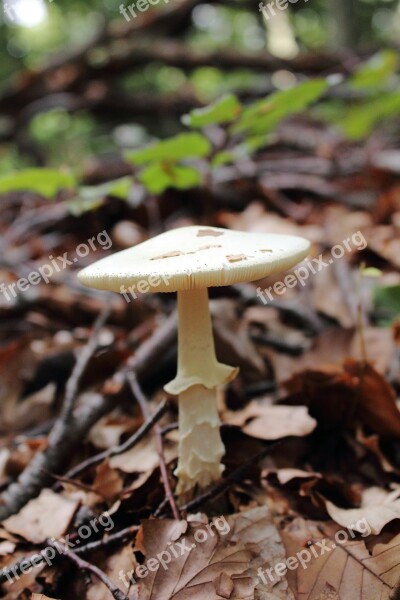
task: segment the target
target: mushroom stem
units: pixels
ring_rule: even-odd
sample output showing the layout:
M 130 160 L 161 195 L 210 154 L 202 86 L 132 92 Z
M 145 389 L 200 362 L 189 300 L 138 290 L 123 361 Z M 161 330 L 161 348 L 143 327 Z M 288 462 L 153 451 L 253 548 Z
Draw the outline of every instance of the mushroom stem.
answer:
M 221 464 L 224 448 L 220 435 L 220 422 L 217 409 L 217 386 L 232 380 L 236 375 L 238 370 L 218 362 L 216 357 L 208 299 L 207 289 L 196 289 L 178 292 L 179 327 L 178 332 L 178 376 L 164 388 L 169 392 L 179 395 L 180 428 L 179 459 L 176 475 L 179 479 L 177 491 L 180 495 L 197 486 L 205 487 L 219 478 L 224 468 Z
M 212 323 L 210 314 L 207 288 L 202 289 L 196 289 L 178 292 L 179 335 L 178 344 L 178 372 L 181 377 L 187 376 L 190 377 L 199 372 L 203 372 L 207 367 L 212 369 L 216 361 L 214 341 L 212 329 Z

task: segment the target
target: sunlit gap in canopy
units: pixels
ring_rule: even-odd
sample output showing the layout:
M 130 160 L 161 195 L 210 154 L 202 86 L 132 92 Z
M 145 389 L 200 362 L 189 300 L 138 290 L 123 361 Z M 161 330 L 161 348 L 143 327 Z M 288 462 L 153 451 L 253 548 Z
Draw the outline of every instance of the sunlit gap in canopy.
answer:
M 39 25 L 46 21 L 48 16 L 48 11 L 44 0 L 3 0 L 3 7 L 9 23 L 22 27 L 31 28 Z

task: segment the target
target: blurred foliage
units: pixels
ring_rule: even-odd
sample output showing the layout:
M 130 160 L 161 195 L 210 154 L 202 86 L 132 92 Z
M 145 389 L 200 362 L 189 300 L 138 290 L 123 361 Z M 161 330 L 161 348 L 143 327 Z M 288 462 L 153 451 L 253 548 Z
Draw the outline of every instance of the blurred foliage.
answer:
M 189 72 L 156 62 L 123 74 L 115 88 L 130 94 L 189 94 L 210 106 L 192 112 L 184 118 L 184 126 L 203 130 L 215 123 L 228 130 L 226 144 L 208 152 L 208 167 L 233 162 L 266 146 L 283 119 L 309 108 L 316 117 L 332 124 L 351 139 L 358 140 L 367 137 L 379 123 L 399 115 L 400 101 L 397 55 L 390 49 L 377 54 L 346 81 L 305 80 L 287 71 L 264 75 L 240 68 L 224 72 L 213 66 L 197 68 Z M 60 107 L 35 116 L 29 123 L 26 134 L 29 144 L 13 141 L 0 141 L 0 175 L 42 164 L 55 169 L 68 167 L 79 173 L 88 156 L 114 155 L 142 146 L 146 142 L 179 134 L 181 126 L 177 118 L 159 119 L 143 118 L 127 122 L 117 114 L 100 119 L 83 109 L 72 114 Z M 0 42 L 5 50 L 0 65 L 0 79 L 3 90 L 26 68 L 36 69 L 45 64 L 51 54 L 65 55 L 90 41 L 106 23 L 124 21 L 120 12 L 121 0 L 53 0 L 6 0 L 13 13 L 7 17 L 4 0 L 0 26 Z M 253 5 L 245 0 L 233 0 L 228 4 L 204 3 L 193 9 L 190 25 L 183 34 L 183 39 L 190 47 L 207 50 L 229 47 L 250 52 L 265 50 L 270 32 L 261 16 L 258 3 Z M 329 0 L 298 1 L 285 11 L 298 51 L 335 48 L 335 22 L 337 7 Z M 359 47 L 395 42 L 400 30 L 400 10 L 398 0 L 351 0 L 358 27 L 354 43 Z M 193 164 L 170 156 L 168 160 L 156 159 L 140 170 L 139 178 L 150 192 L 159 193 L 169 185 L 181 188 L 198 184 L 205 172 Z M 266 88 L 277 91 L 251 104 L 239 102 L 238 97 L 265 95 Z M 99 61 L 106 50 L 102 46 L 90 55 L 92 61 Z M 337 94 L 324 94 L 326 89 L 337 90 Z M 162 2 L 149 10 L 163 9 Z M 24 152 L 27 145 L 35 152 Z
M 374 294 L 374 303 L 375 313 L 377 316 L 379 325 L 384 326 L 391 325 L 394 321 L 400 317 L 400 285 L 390 285 L 392 286 L 376 287 Z

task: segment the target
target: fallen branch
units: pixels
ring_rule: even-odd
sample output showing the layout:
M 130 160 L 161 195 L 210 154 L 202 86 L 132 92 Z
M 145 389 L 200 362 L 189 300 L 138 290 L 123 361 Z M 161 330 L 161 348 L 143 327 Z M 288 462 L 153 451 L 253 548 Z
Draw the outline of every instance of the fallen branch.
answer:
M 105 536 L 101 539 L 90 542 L 78 548 L 74 548 L 74 554 L 85 554 L 99 550 L 103 548 L 107 548 L 112 545 L 123 541 L 127 539 L 139 530 L 139 526 L 132 526 L 119 531 Z M 35 568 L 43 564 L 46 560 L 42 553 L 45 548 L 28 557 L 23 557 L 5 569 L 0 571 L 0 584 L 6 583 L 11 578 L 17 577 L 23 573 L 21 566 L 26 572 L 26 568 L 31 567 Z M 62 557 L 58 553 L 53 560 L 56 562 Z M 74 537 L 71 535 L 69 540 L 74 541 Z
M 45 451 L 37 453 L 15 483 L 12 483 L 0 497 L 0 520 L 4 520 L 11 515 L 17 513 L 30 500 L 38 495 L 43 487 L 51 484 L 52 480 L 50 473 L 60 473 L 71 456 L 74 449 L 84 438 L 93 425 L 101 418 L 113 410 L 116 406 L 115 395 L 105 396 L 93 394 L 80 406 L 74 410 L 73 416 L 68 424 L 59 417 L 56 422 L 48 438 L 48 445 Z M 176 317 L 174 314 L 141 346 L 133 357 L 115 378 L 116 382 L 120 381 L 122 387 L 126 379 L 126 374 L 130 369 L 134 369 L 137 376 L 146 376 L 151 369 L 154 377 L 154 366 L 165 351 L 176 337 Z
M 71 561 L 73 563 L 81 570 L 89 572 L 102 582 L 116 600 L 128 600 L 128 598 L 111 580 L 101 569 L 76 555 L 75 553 L 67 549 L 57 542 L 51 540 L 47 540 L 48 545 L 56 550 Z

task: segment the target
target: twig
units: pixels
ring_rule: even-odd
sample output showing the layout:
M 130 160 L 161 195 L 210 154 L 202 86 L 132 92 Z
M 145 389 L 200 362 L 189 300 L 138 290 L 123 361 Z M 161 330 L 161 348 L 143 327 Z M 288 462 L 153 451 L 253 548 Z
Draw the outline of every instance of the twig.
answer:
M 70 458 L 76 444 L 80 443 L 92 426 L 105 415 L 112 411 L 116 406 L 116 395 L 104 396 L 93 394 L 80 406 L 75 409 L 72 422 L 68 424 L 58 418 L 49 436 L 46 451 L 37 453 L 16 482 L 11 484 L 5 492 L 0 496 L 0 521 L 20 510 L 28 501 L 37 496 L 45 485 L 50 485 L 51 479 L 46 472 L 59 473 Z M 133 369 L 137 375 L 144 378 L 151 374 L 154 378 L 154 365 L 158 363 L 160 357 L 176 340 L 176 315 L 173 315 L 142 344 L 128 364 L 120 371 L 116 377 L 123 384 L 126 379 L 126 373 Z
M 87 544 L 73 549 L 75 554 L 84 554 L 96 551 L 122 541 L 138 531 L 139 526 L 131 526 L 120 531 L 110 534 L 99 540 L 87 543 Z M 4 583 L 9 580 L 10 577 L 16 577 L 22 573 L 21 568 L 22 564 L 24 569 L 31 566 L 34 567 L 41 565 L 45 560 L 44 556 L 39 551 L 29 557 L 23 557 L 8 567 L 0 571 L 0 584 Z M 53 560 L 55 561 L 61 557 L 58 554 Z M 72 535 L 70 539 L 72 540 Z
M 248 460 L 222 480 L 205 492 L 196 498 L 181 507 L 182 511 L 188 512 L 192 511 L 219 494 L 241 478 L 251 466 L 253 466 L 278 447 L 284 441 L 283 439 L 273 443 L 256 455 Z
M 113 456 L 121 454 L 132 448 L 143 439 L 143 438 L 160 419 L 167 412 L 168 404 L 165 399 L 157 409 L 157 411 L 147 419 L 139 429 L 134 434 L 121 444 L 99 453 L 83 461 L 68 471 L 62 479 L 72 479 L 90 467 L 98 464 L 104 460 Z
M 88 342 L 81 352 L 69 379 L 68 380 L 66 386 L 65 396 L 62 409 L 60 416 L 60 421 L 71 421 L 74 405 L 82 376 L 85 371 L 90 360 L 96 350 L 98 343 L 98 336 L 99 332 L 109 317 L 111 310 L 110 302 L 107 302 L 103 310 L 95 322 L 93 330 Z
M 128 598 L 111 580 L 103 571 L 96 566 L 79 557 L 73 552 L 67 549 L 57 542 L 58 541 L 47 540 L 48 545 L 57 550 L 57 552 L 61 553 L 77 566 L 79 569 L 90 572 L 92 574 L 104 584 L 116 600 L 128 600 Z
M 160 470 L 163 481 L 165 492 L 172 511 L 173 516 L 177 520 L 181 519 L 177 505 L 170 484 L 169 475 L 164 453 L 162 431 L 158 423 L 154 428 L 156 447 L 160 463 Z M 137 400 L 141 408 L 144 418 L 149 419 L 151 414 L 146 397 L 145 397 L 134 373 L 130 372 L 127 376 L 133 395 Z

